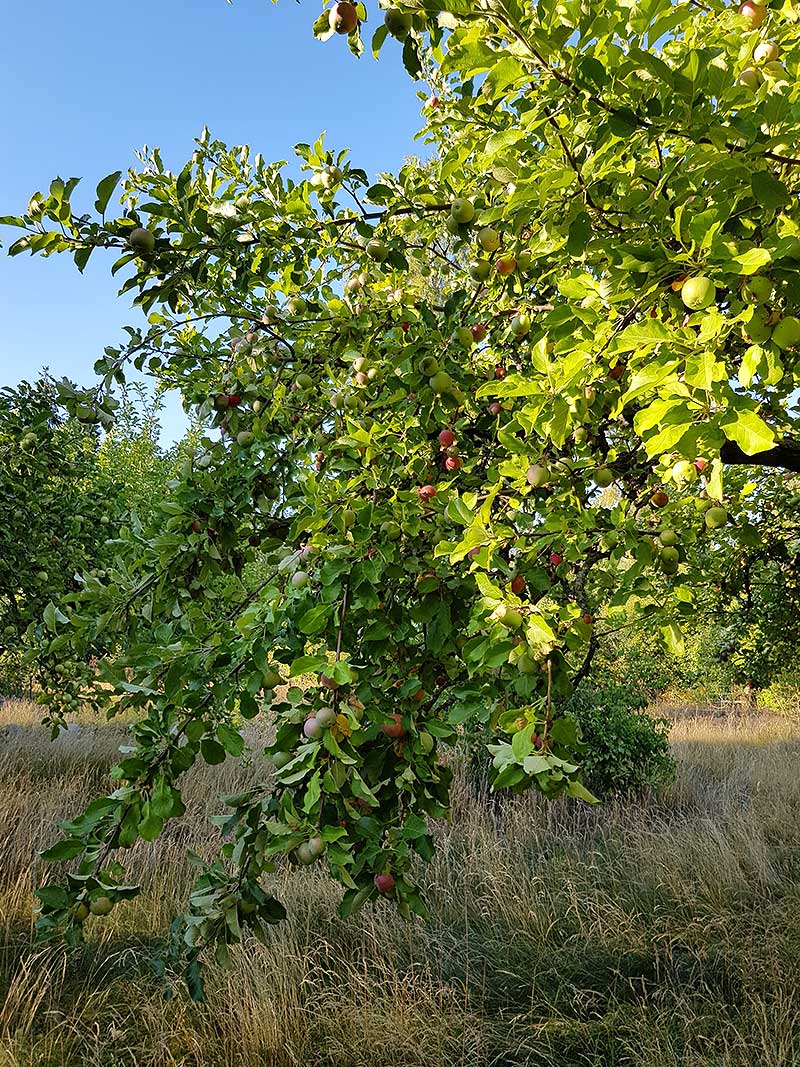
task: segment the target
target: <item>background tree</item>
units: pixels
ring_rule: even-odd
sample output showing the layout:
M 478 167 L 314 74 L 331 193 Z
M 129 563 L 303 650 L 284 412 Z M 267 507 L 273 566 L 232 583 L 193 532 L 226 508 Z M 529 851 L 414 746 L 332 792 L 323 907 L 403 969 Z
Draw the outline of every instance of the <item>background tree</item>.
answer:
M 76 874 L 42 891 L 42 934 L 79 938 L 82 919 L 138 892 L 126 883 L 119 851 L 160 834 L 166 821 L 183 813 L 179 780 L 198 758 L 214 764 L 244 751 L 239 722 L 269 709 L 276 722 L 276 782 L 230 799 L 223 854 L 198 879 L 182 939 L 193 991 L 200 994 L 198 956 L 210 945 L 222 960 L 245 925 L 258 933 L 283 914 L 265 879 L 280 855 L 302 865 L 323 858 L 344 888 L 343 915 L 379 894 L 393 897 L 402 913 L 425 912 L 413 875 L 413 858 L 432 854 L 426 817 L 447 814 L 449 772 L 437 752 L 462 723 L 485 720 L 495 735 L 493 785 L 591 798 L 579 780 L 582 749 L 574 720 L 560 711 L 606 635 L 633 621 L 656 629 L 674 650 L 708 583 L 707 552 L 743 523 L 743 489 L 723 474 L 727 464 L 797 469 L 798 224 L 795 85 L 778 58 L 797 54 L 797 29 L 792 8 L 652 5 L 602 8 L 577 0 L 524 7 L 511 0 L 454 1 L 443 14 L 410 4 L 387 11 L 372 48 L 397 37 L 406 69 L 434 85 L 425 134 L 438 153 L 432 167 L 412 161 L 376 182 L 321 142 L 296 147 L 305 180 L 203 134 L 191 161 L 175 175 L 154 151 L 122 181 L 123 213 L 106 217 L 119 174 L 98 185 L 95 218 L 72 212 L 73 183 L 57 180 L 8 223 L 25 231 L 9 251 L 69 252 L 81 269 L 96 249 L 111 248 L 149 325 L 98 361 L 100 413 L 130 365 L 178 391 L 204 431 L 150 525 L 121 532 L 118 567 L 69 598 L 39 628 L 44 699 L 58 715 L 57 665 L 66 656 L 100 665 L 75 681 L 79 693 L 114 712 L 137 708 L 136 749 L 116 769 L 119 788 L 70 824 L 49 859 L 82 858 Z M 357 53 L 365 8 L 340 2 L 314 26 L 320 36 L 346 35 Z M 410 266 L 425 264 L 445 232 L 456 256 L 439 297 Z M 311 673 L 321 685 L 275 698 L 276 682 Z

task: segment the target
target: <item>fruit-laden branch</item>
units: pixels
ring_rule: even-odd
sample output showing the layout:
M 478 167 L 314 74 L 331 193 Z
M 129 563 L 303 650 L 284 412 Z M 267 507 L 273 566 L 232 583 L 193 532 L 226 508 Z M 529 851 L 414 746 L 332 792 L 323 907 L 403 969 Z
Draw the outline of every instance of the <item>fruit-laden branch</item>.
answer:
M 800 472 L 800 442 L 789 440 L 785 440 L 774 448 L 751 455 L 747 455 L 735 442 L 729 440 L 724 443 L 720 452 L 720 456 L 723 463 L 731 465 L 736 464 L 782 468 L 789 471 Z

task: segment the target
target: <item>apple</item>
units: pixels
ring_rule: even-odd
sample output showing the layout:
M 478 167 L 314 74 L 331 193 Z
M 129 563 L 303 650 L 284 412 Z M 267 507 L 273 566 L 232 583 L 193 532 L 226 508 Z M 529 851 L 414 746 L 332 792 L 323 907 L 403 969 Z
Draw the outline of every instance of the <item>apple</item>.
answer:
M 766 17 L 767 12 L 765 7 L 755 3 L 754 0 L 746 0 L 738 8 L 738 13 L 746 18 L 752 29 L 758 28 L 763 22 Z
M 479 343 L 484 340 L 488 332 L 487 326 L 482 323 L 477 323 L 472 325 L 471 330 L 472 338 L 474 342 Z
M 445 460 L 445 468 L 450 471 L 454 471 L 460 469 L 462 465 L 462 460 L 457 456 L 447 456 Z
M 471 348 L 474 342 L 471 329 L 466 326 L 459 326 L 453 334 L 453 340 L 460 344 L 465 348 Z
M 384 23 L 390 35 L 396 39 L 403 40 L 408 34 L 411 28 L 412 20 L 410 12 L 404 11 L 397 8 L 390 8 L 385 12 Z
M 290 762 L 293 758 L 292 754 L 286 751 L 280 750 L 272 754 L 271 759 L 276 769 L 280 770 Z
M 511 320 L 510 326 L 512 334 L 518 339 L 527 335 L 530 330 L 531 322 L 529 315 L 523 311 L 513 316 Z
M 426 356 L 419 361 L 418 368 L 420 373 L 427 377 L 431 377 L 438 372 L 440 366 L 438 360 L 433 356 Z
M 236 407 L 240 406 L 241 402 L 241 396 L 237 394 L 229 394 L 226 396 L 227 406 L 230 407 Z
M 494 379 L 500 380 L 505 377 L 507 372 L 505 367 L 501 364 L 497 364 L 494 369 Z
M 392 713 L 391 717 L 393 721 L 389 723 L 385 723 L 381 726 L 381 730 L 385 736 L 394 739 L 398 739 L 404 736 L 405 732 L 402 715 L 399 713 Z
M 111 912 L 114 906 L 113 901 L 107 896 L 100 896 L 91 900 L 89 906 L 89 910 L 92 915 L 105 916 Z
M 772 341 L 781 350 L 797 346 L 800 342 L 800 320 L 794 316 L 789 315 L 782 318 L 775 326 L 772 332 Z
M 368 256 L 374 261 L 381 264 L 388 256 L 388 248 L 384 241 L 378 238 L 372 238 L 367 243 L 365 250 Z
M 440 446 L 445 449 L 451 447 L 455 442 L 456 438 L 452 430 L 448 429 L 443 429 L 438 436 Z
M 349 278 L 345 286 L 346 290 L 350 292 L 359 292 L 362 288 L 362 283 L 359 276 L 356 275 Z
M 707 465 L 708 461 L 703 458 L 698 458 L 695 462 L 695 466 L 698 472 L 702 473 L 705 469 Z
M 240 447 L 249 447 L 255 440 L 255 435 L 252 431 L 244 430 L 237 433 L 237 442 Z
M 322 855 L 325 850 L 325 842 L 321 836 L 315 836 L 308 841 L 308 848 L 315 859 Z
M 681 289 L 681 298 L 685 306 L 689 309 L 695 311 L 706 309 L 716 301 L 716 287 L 709 277 L 701 274 L 687 279 Z
M 309 581 L 309 576 L 307 572 L 301 570 L 294 573 L 291 578 L 291 584 L 293 588 L 300 589 L 306 586 Z
M 354 371 L 359 372 L 365 372 L 368 368 L 368 360 L 362 356 L 358 356 L 353 362 L 353 367 Z
M 754 308 L 751 318 L 742 326 L 743 337 L 752 344 L 765 344 L 770 338 L 773 331 L 770 322 L 770 316 L 766 308 L 759 306 Z
M 303 735 L 308 739 L 314 739 L 319 737 L 322 732 L 322 727 L 315 716 L 312 715 L 310 718 L 306 719 L 303 725 Z
M 419 499 L 424 502 L 427 502 L 431 500 L 437 495 L 437 491 L 433 485 L 430 484 L 419 487 L 417 491 Z
M 660 558 L 663 563 L 673 564 L 679 562 L 679 553 L 676 547 L 672 546 L 664 546 L 660 553 Z
M 307 303 L 303 297 L 299 296 L 294 296 L 287 301 L 287 310 L 291 315 L 296 316 L 304 314 L 307 310 Z
M 676 462 L 672 468 L 672 476 L 676 483 L 688 482 L 694 480 L 697 476 L 697 471 L 695 465 L 691 461 L 683 459 Z
M 679 536 L 676 531 L 669 529 L 662 529 L 658 536 L 662 546 L 667 547 L 675 547 L 679 542 Z
M 725 508 L 718 506 L 711 506 L 705 513 L 704 519 L 706 527 L 710 529 L 718 529 L 725 525 L 728 521 L 728 514 Z
M 651 503 L 654 507 L 661 508 L 667 505 L 669 498 L 666 492 L 662 490 L 657 490 L 651 497 Z
M 471 223 L 475 216 L 475 210 L 474 206 L 470 200 L 466 198 L 458 198 L 451 203 L 450 214 L 452 219 L 460 225 Z
M 511 589 L 514 594 L 519 596 L 526 588 L 526 582 L 524 576 L 518 575 L 512 579 L 511 585 Z
M 759 86 L 761 82 L 761 76 L 757 70 L 753 68 L 746 68 L 737 76 L 737 83 L 754 92 Z
M 554 551 L 550 553 L 549 557 L 549 561 L 552 566 L 556 567 L 560 565 L 563 561 L 563 556 L 559 553 Z
M 128 243 L 131 249 L 139 256 L 145 257 L 149 256 L 153 253 L 155 245 L 155 239 L 153 234 L 145 228 L 137 227 L 131 231 L 128 237 Z
M 517 267 L 516 259 L 512 256 L 507 256 L 496 259 L 495 266 L 497 273 L 504 277 L 508 276 L 514 273 Z
M 329 24 L 331 29 L 337 33 L 342 34 L 350 34 L 358 25 L 359 21 L 357 11 L 355 6 L 347 0 L 339 0 L 338 3 L 333 4 L 329 11 Z
M 485 226 L 479 231 L 477 237 L 478 243 L 485 252 L 492 253 L 498 250 L 500 246 L 500 236 L 497 230 L 489 226 Z
M 359 372 L 354 375 L 354 380 L 357 385 L 362 386 L 366 386 L 370 380 L 365 372 Z
M 334 722 L 337 716 L 336 712 L 332 707 L 324 706 L 317 711 L 315 717 L 320 726 L 327 726 Z
M 331 690 L 335 690 L 339 688 L 339 683 L 333 678 L 323 673 L 320 676 L 320 685 Z
M 587 612 L 584 612 L 581 617 L 582 622 L 586 625 L 591 625 L 593 621 L 593 618 L 591 614 Z
M 481 283 L 488 278 L 491 268 L 491 263 L 487 260 L 478 260 L 471 263 L 469 267 L 469 274 L 474 283 Z
M 756 46 L 753 53 L 753 59 L 759 65 L 770 63 L 777 61 L 780 55 L 780 48 L 774 41 L 763 41 Z
M 496 621 L 509 630 L 518 629 L 523 625 L 523 617 L 519 611 L 505 604 L 501 604 L 496 610 L 495 615 Z
M 496 401 L 491 403 L 488 407 L 488 411 L 491 415 L 496 416 L 500 415 L 502 409 L 502 405 Z
M 625 363 L 621 362 L 614 365 L 609 371 L 609 377 L 615 380 L 619 380 L 624 373 L 626 367 Z
M 604 489 L 611 485 L 614 480 L 614 476 L 612 471 L 605 467 L 595 469 L 593 475 L 594 481 L 599 488 Z
M 90 912 L 89 906 L 85 902 L 81 902 L 76 909 L 74 913 L 74 918 L 76 922 L 81 923 L 89 916 Z
M 386 895 L 391 893 L 394 889 L 396 883 L 394 877 L 389 873 L 379 874 L 374 876 L 374 884 L 379 893 Z
M 309 374 L 303 372 L 298 374 L 295 380 L 295 383 L 298 389 L 305 391 L 311 389 L 315 383 Z
M 302 865 L 309 865 L 315 862 L 316 858 L 308 843 L 304 842 L 298 846 L 295 853 L 295 857 L 298 863 Z
M 761 304 L 766 303 L 770 300 L 773 290 L 773 285 L 769 278 L 762 276 L 755 276 L 747 279 L 742 287 L 742 297 L 747 303 L 754 304 Z
M 536 488 L 543 486 L 550 480 L 550 472 L 548 467 L 542 464 L 533 464 L 527 469 L 526 478 L 529 484 Z
M 439 371 L 429 379 L 429 385 L 433 392 L 439 395 L 450 393 L 453 387 L 453 383 L 450 375 L 443 371 Z

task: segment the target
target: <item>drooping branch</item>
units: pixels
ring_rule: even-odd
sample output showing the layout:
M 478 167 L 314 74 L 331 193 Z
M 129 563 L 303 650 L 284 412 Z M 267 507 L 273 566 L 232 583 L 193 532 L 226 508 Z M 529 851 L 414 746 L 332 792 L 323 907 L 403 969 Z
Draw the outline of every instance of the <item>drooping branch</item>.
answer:
M 745 465 L 774 467 L 800 473 L 800 442 L 792 440 L 784 439 L 780 444 L 771 449 L 750 455 L 744 452 L 739 445 L 732 441 L 726 441 L 720 451 L 720 457 L 725 465 Z

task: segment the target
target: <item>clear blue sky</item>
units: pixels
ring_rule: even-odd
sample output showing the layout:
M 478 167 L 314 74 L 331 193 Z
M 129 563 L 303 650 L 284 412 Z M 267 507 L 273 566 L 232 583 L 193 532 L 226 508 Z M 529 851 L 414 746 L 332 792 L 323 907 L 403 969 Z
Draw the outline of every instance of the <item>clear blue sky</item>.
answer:
M 102 0 L 40 0 L 34 3 L 8 2 L 0 42 L 0 136 L 5 162 L 0 169 L 0 215 L 22 213 L 32 192 L 46 187 L 52 177 L 82 176 L 86 209 L 99 178 L 134 164 L 133 151 L 145 145 L 161 147 L 166 165 L 179 169 L 193 151 L 193 139 L 207 123 L 213 135 L 230 143 L 248 143 L 268 159 L 292 159 L 295 142 L 312 140 L 325 129 L 329 147 L 352 149 L 352 159 L 370 173 L 398 168 L 406 154 L 422 150 L 412 139 L 421 124 L 415 86 L 402 68 L 398 45 L 389 38 L 377 64 L 369 50 L 357 61 L 341 37 L 322 44 L 312 38 L 311 27 L 321 4 L 249 0 L 137 0 L 124 4 Z M 6 257 L 14 231 L 3 228 L 0 258 L 0 385 L 15 384 L 47 365 L 53 373 L 89 384 L 94 363 L 106 345 L 122 340 L 121 326 L 137 319 L 110 276 L 111 257 L 93 259 L 82 277 L 68 258 Z M 177 405 L 171 403 L 165 416 L 165 439 L 179 435 L 184 421 Z M 373 14 L 365 36 L 367 45 L 379 17 L 376 5 L 367 4 Z

